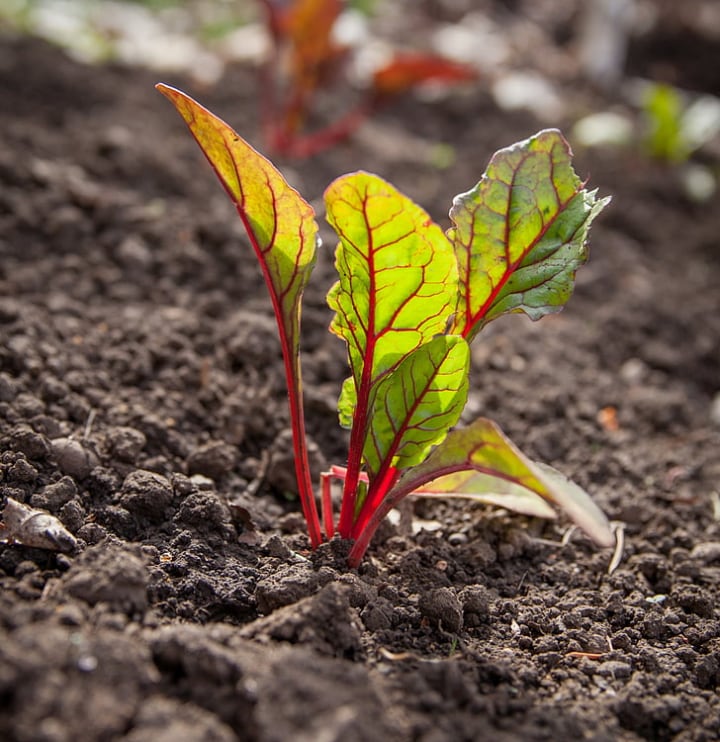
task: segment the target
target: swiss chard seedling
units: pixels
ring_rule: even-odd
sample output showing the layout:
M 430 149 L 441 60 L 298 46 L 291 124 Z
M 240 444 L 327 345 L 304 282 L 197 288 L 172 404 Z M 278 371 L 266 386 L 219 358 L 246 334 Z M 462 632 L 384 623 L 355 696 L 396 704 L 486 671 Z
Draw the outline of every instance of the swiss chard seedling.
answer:
M 260 94 L 263 111 L 263 126 L 267 143 L 276 153 L 297 157 L 309 156 L 325 149 L 348 137 L 372 112 L 392 98 L 420 84 L 431 81 L 449 83 L 471 80 L 477 76 L 471 68 L 432 54 L 410 53 L 396 53 L 371 76 L 368 88 L 352 107 L 333 121 L 308 133 L 308 120 L 316 107 L 318 93 L 326 89 L 347 87 L 347 78 L 341 74 L 349 50 L 334 40 L 334 28 L 345 4 L 342 0 L 260 0 L 274 48 L 265 66 Z
M 572 168 L 570 148 L 557 130 L 547 130 L 496 153 L 476 187 L 454 198 L 447 234 L 423 210 L 382 178 L 361 171 L 336 179 L 325 192 L 327 219 L 339 237 L 335 263 L 340 278 L 327 295 L 334 314 L 330 329 L 347 343 L 350 372 L 339 399 L 339 422 L 351 430 L 347 464 L 323 475 L 321 497 L 325 538 L 338 534 L 354 541 L 348 561 L 357 566 L 380 522 L 401 499 L 410 494 L 468 496 L 525 513 L 553 517 L 549 502 L 559 506 L 600 545 L 611 545 L 612 537 L 606 518 L 584 491 L 551 468 L 527 459 L 491 421 L 483 418 L 454 431 L 467 400 L 471 340 L 493 319 L 510 312 L 523 312 L 534 320 L 561 309 L 572 292 L 576 269 L 586 261 L 589 225 L 608 201 L 587 190 Z M 324 539 L 309 470 L 303 409 L 299 341 L 301 298 L 315 261 L 319 233 L 312 209 L 271 164 L 221 120 L 180 91 L 159 84 L 158 89 L 176 106 L 237 208 L 263 272 L 275 312 L 287 378 L 297 480 L 301 502 L 313 548 Z M 341 508 L 336 526 L 330 493 L 331 478 L 344 482 Z

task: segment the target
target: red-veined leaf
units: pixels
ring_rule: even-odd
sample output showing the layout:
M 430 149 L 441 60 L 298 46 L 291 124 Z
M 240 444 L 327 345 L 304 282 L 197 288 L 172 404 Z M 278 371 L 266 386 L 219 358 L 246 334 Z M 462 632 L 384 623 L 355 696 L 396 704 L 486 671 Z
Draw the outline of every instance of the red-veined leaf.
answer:
M 588 192 L 572 168 L 570 147 L 557 130 L 545 130 L 526 140 L 496 153 L 479 183 L 470 191 L 455 198 L 450 214 L 454 227 L 448 232 L 458 254 L 460 295 L 453 330 L 471 339 L 489 321 L 507 312 L 524 312 L 534 320 L 548 313 L 559 311 L 572 294 L 575 271 L 587 260 L 586 240 L 591 222 L 610 199 L 597 200 L 594 191 Z
M 468 343 L 459 336 L 440 335 L 433 338 L 410 353 L 378 384 L 371 409 L 368 434 L 364 450 L 364 459 L 371 481 L 385 464 L 402 471 L 423 461 L 432 447 L 440 443 L 450 429 L 459 419 L 467 399 L 469 355 Z
M 330 329 L 346 341 L 353 382 L 345 384 L 339 405 L 341 422 L 353 418 L 348 466 L 339 530 L 342 536 L 349 535 L 355 512 L 356 491 L 368 429 L 368 416 L 379 381 L 387 374 L 395 370 L 402 359 L 436 335 L 444 333 L 457 298 L 457 264 L 451 244 L 441 230 L 420 207 L 379 177 L 361 172 L 340 177 L 327 188 L 325 195 L 329 222 L 340 238 L 336 254 L 336 265 L 340 278 L 328 295 L 328 303 L 335 313 Z
M 388 183 L 377 176 L 360 172 L 340 177 L 329 186 L 325 195 L 329 222 L 340 238 L 336 254 L 336 265 L 340 278 L 328 294 L 328 304 L 336 312 L 330 329 L 347 342 L 354 389 L 345 387 L 344 406 L 354 407 L 358 393 L 364 385 L 366 393 L 385 374 L 394 369 L 399 361 L 435 335 L 444 332 L 453 307 L 457 290 L 457 267 L 452 247 L 440 227 L 433 222 L 426 212 Z
M 276 168 L 246 142 L 224 122 L 181 91 L 159 83 L 157 89 L 171 101 L 186 123 L 237 209 L 262 269 L 271 298 L 278 326 L 287 377 L 295 450 L 295 465 L 303 508 L 313 544 L 318 545 L 321 537 L 307 459 L 302 402 L 299 348 L 300 299 L 315 263 L 318 231 L 312 207 L 290 186 Z

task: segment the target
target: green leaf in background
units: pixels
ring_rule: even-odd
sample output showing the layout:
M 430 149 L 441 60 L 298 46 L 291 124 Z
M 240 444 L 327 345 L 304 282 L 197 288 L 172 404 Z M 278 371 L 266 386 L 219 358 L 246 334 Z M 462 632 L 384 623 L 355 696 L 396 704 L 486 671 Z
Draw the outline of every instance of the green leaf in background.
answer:
M 441 336 L 434 338 L 413 351 L 401 361 L 395 370 L 384 377 L 377 387 L 370 414 L 368 435 L 364 449 L 364 459 L 371 480 L 383 465 L 390 465 L 400 470 L 421 463 L 432 447 L 444 439 L 448 431 L 459 419 L 466 402 L 468 385 L 469 346 L 461 336 Z
M 471 339 L 489 321 L 507 312 L 524 312 L 534 320 L 561 309 L 571 295 L 576 269 L 587 260 L 586 240 L 590 223 L 610 199 L 596 200 L 595 193 L 586 191 L 572 167 L 570 148 L 558 130 L 545 130 L 526 140 L 496 153 L 479 183 L 470 191 L 455 198 L 450 214 L 454 226 L 448 233 L 457 253 L 459 268 L 459 299 L 452 331 Z
M 517 504 L 521 504 L 521 511 L 537 515 L 543 512 L 532 510 L 532 495 L 557 506 L 601 546 L 612 546 L 614 540 L 606 517 L 586 492 L 552 468 L 530 460 L 506 437 L 495 423 L 481 417 L 466 428 L 449 433 L 444 442 L 434 449 L 424 462 L 406 472 L 387 498 L 389 506 L 410 493 L 422 494 L 426 487 L 430 494 L 454 494 L 459 486 L 464 497 L 471 491 L 477 496 L 490 494 L 493 503 L 511 509 Z
M 353 385 L 346 384 L 343 389 L 341 420 L 347 421 L 361 389 L 367 404 L 372 387 L 404 357 L 434 336 L 444 332 L 455 304 L 457 292 L 457 266 L 452 247 L 441 228 L 433 222 L 425 211 L 379 177 L 361 172 L 337 178 L 326 190 L 327 219 L 340 238 L 336 253 L 336 265 L 340 279 L 328 293 L 328 305 L 336 312 L 330 329 L 347 342 Z

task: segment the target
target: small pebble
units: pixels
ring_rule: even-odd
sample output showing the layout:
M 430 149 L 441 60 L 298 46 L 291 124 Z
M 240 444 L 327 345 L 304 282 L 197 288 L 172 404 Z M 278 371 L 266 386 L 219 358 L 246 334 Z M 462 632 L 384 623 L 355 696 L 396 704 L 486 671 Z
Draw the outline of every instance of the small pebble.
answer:
M 59 438 L 51 442 L 52 453 L 58 466 L 62 472 L 81 480 L 87 477 L 94 467 L 98 465 L 99 461 L 95 453 L 78 441 L 71 438 Z
M 455 633 L 463 627 L 463 609 L 459 599 L 451 589 L 446 587 L 441 587 L 422 594 L 418 605 L 421 614 L 434 623 L 439 623 L 444 630 Z
M 191 475 L 200 474 L 218 480 L 232 470 L 237 460 L 237 451 L 235 447 L 220 441 L 214 441 L 201 446 L 191 453 L 187 461 L 188 471 Z
M 462 545 L 467 543 L 468 539 L 467 535 L 463 533 L 457 532 L 458 533 L 453 533 L 448 536 L 448 543 L 453 546 L 457 546 Z

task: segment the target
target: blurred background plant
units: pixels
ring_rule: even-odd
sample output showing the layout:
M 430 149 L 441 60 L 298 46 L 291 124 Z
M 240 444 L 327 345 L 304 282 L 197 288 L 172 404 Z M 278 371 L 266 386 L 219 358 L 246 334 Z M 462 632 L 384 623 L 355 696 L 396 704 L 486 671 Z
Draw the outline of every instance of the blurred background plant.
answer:
M 713 0 L 575 0 L 514 0 L 339 0 L 328 38 L 334 48 L 353 51 L 337 58 L 343 65 L 343 83 L 324 99 L 321 115 L 312 125 L 331 122 L 346 101 L 372 87 L 373 76 L 397 50 L 437 54 L 475 70 L 479 84 L 502 110 L 529 109 L 541 124 L 565 128 L 576 147 L 622 148 L 647 161 L 663 163 L 683 174 L 693 172 L 689 194 L 695 200 L 707 200 L 717 189 L 720 139 L 720 2 Z M 228 64 L 243 63 L 261 70 L 271 62 L 279 69 L 288 59 L 265 14 L 270 4 L 283 14 L 295 0 L 95 0 L 0 0 L 0 31 L 33 34 L 63 46 L 73 56 L 87 62 L 115 62 L 190 75 L 200 87 L 219 84 Z M 428 100 L 437 100 L 448 93 L 430 87 L 416 92 Z M 416 142 L 415 153 L 429 144 Z M 306 37 L 315 44 L 312 26 Z M 452 162 L 451 150 L 443 157 Z
M 671 163 L 681 163 L 687 161 L 692 154 L 714 138 L 720 131 L 720 100 L 713 96 L 700 96 L 688 101 L 688 96 L 670 85 L 650 83 L 647 87 L 643 99 L 643 110 L 645 122 L 644 144 L 651 157 Z

